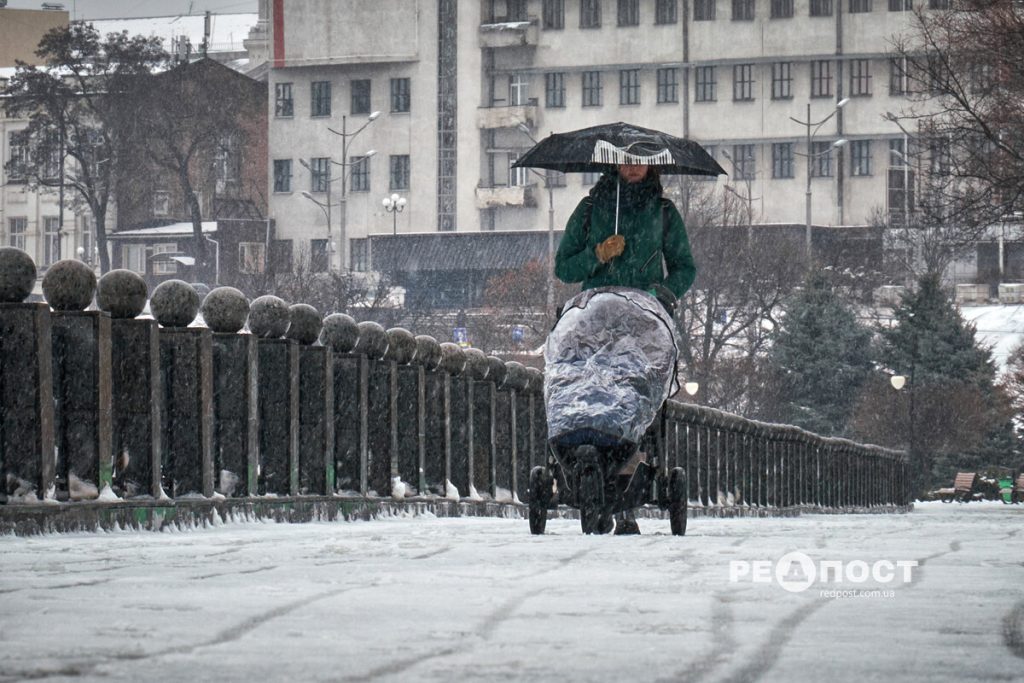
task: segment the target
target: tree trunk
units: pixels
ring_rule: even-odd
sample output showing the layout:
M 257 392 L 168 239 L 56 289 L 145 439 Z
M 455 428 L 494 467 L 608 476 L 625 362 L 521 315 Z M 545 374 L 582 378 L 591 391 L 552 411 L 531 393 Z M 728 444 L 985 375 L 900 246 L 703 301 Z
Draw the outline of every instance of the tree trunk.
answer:
M 111 261 L 107 245 L 107 236 L 105 223 L 106 215 L 106 205 L 93 207 L 93 212 L 95 225 L 97 250 L 99 257 L 101 274 L 105 274 L 111 270 Z
M 194 255 L 196 263 L 195 277 L 200 280 L 207 280 L 212 273 L 209 265 L 206 244 L 206 239 L 202 231 L 202 217 L 201 208 L 192 187 L 186 163 L 179 171 L 179 182 L 189 208 L 193 228 L 194 246 Z

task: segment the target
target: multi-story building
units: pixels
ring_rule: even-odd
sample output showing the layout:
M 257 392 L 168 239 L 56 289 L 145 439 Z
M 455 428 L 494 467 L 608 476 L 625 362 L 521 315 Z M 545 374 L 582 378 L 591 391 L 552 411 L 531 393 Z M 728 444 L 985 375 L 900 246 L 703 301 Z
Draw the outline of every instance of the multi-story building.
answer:
M 716 181 L 748 200 L 754 222 L 803 225 L 809 190 L 814 224 L 826 226 L 864 225 L 876 211 L 902 211 L 907 139 L 886 114 L 906 107 L 906 77 L 889 55 L 895 38 L 908 26 L 909 0 L 575 0 L 380 0 L 339 4 L 325 0 L 273 1 L 266 6 L 271 46 L 270 97 L 271 212 L 281 238 L 295 240 L 295 248 L 317 253 L 338 243 L 332 263 L 366 268 L 365 237 L 394 230 L 415 232 L 546 229 L 551 196 L 555 227 L 561 227 L 595 178 L 582 174 L 539 174 L 509 167 L 523 152 L 547 134 L 621 120 L 693 138 L 705 145 L 730 174 Z M 395 219 L 381 204 L 393 191 L 408 198 L 407 210 Z

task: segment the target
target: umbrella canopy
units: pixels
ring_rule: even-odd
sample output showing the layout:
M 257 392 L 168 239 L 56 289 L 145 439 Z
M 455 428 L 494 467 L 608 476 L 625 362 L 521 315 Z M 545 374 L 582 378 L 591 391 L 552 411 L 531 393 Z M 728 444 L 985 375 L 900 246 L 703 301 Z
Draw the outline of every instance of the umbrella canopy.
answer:
M 621 122 L 617 122 L 548 136 L 523 155 L 513 166 L 549 169 L 564 172 L 603 172 L 623 164 L 646 165 L 655 167 L 664 174 L 705 175 L 715 176 L 726 173 L 698 142 Z

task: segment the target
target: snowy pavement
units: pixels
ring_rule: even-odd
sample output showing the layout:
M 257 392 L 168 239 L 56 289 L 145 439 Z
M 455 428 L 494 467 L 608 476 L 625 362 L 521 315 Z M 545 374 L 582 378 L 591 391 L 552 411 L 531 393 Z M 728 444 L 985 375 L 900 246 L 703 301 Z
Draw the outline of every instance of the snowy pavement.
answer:
M 550 520 L 546 537 L 530 537 L 525 521 L 498 519 L 389 519 L 370 522 L 297 524 L 247 523 L 181 532 L 125 532 L 0 538 L 0 682 L 27 679 L 55 681 L 444 681 L 467 679 L 513 681 L 795 681 L 1024 680 L 1024 507 L 997 504 L 924 505 L 908 515 L 818 515 L 773 519 L 692 519 L 687 537 L 670 537 L 666 521 L 640 520 L 644 534 L 636 537 L 584 537 L 573 520 Z M 888 583 L 815 583 L 802 592 L 788 592 L 776 581 L 752 582 L 756 561 L 773 564 L 788 552 L 803 551 L 820 571 L 822 561 L 840 565 L 845 579 L 858 578 L 858 560 L 873 568 L 917 561 L 906 584 L 901 571 L 878 574 Z

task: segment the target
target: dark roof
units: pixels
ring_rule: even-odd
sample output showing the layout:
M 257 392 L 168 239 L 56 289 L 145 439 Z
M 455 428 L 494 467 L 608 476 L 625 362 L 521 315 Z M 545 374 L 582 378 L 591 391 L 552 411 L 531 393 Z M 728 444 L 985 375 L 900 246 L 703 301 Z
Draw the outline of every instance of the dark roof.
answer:
M 375 268 L 393 268 L 404 271 L 506 270 L 520 267 L 532 260 L 546 260 L 548 252 L 548 231 L 522 231 L 448 232 L 370 235 L 371 258 Z M 557 249 L 562 233 L 561 229 L 554 232 L 554 248 Z

